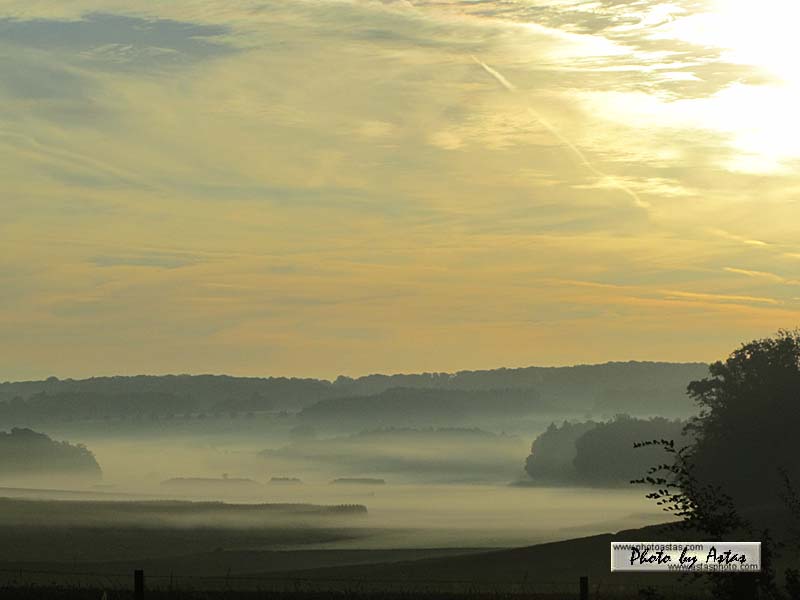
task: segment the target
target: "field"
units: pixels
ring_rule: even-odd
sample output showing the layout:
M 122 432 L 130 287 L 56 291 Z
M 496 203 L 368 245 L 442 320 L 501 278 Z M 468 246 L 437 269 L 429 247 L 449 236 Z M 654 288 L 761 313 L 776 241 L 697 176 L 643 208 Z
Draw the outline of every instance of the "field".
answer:
M 313 597 L 427 597 L 446 598 L 465 593 L 475 597 L 575 598 L 580 577 L 587 575 L 596 598 L 631 597 L 655 583 L 664 594 L 688 588 L 678 577 L 610 574 L 608 570 L 608 545 L 612 539 L 655 538 L 662 534 L 657 528 L 649 531 L 634 530 L 513 549 L 457 548 L 359 549 L 336 548 L 337 543 L 376 533 L 367 529 L 348 529 L 348 524 L 355 516 L 322 510 L 318 507 L 277 506 L 255 510 L 272 518 L 279 512 L 291 519 L 279 527 L 267 521 L 261 525 L 233 526 L 233 521 L 215 518 L 214 527 L 147 525 L 154 512 L 160 520 L 165 503 L 175 513 L 195 514 L 213 509 L 213 503 L 114 502 L 108 503 L 5 500 L 0 536 L 4 539 L 0 578 L 5 597 L 88 597 L 129 598 L 135 569 L 145 573 L 149 597 L 200 598 Z M 10 522 L 48 504 L 60 507 L 48 516 L 49 524 L 14 525 Z M 92 509 L 103 518 L 112 517 L 118 525 L 103 525 L 99 516 L 92 524 L 75 524 L 74 515 Z M 145 526 L 121 525 L 114 511 L 138 515 Z M 64 523 L 63 505 L 75 505 L 71 523 Z M 217 506 L 219 512 L 241 513 L 241 507 Z M 314 515 L 316 522 L 290 520 L 300 514 Z M 273 549 L 293 545 L 322 546 L 315 549 Z M 221 544 L 211 552 L 196 551 L 207 544 Z M 115 560 L 104 560 L 102 556 L 115 556 Z

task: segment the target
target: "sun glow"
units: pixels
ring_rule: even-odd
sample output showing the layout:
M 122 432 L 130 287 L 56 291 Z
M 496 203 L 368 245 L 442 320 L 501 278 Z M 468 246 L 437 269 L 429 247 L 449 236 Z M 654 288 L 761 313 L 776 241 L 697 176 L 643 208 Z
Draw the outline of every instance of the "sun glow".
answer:
M 754 67 L 764 78 L 757 83 L 748 83 L 746 77 L 709 97 L 698 101 L 704 104 L 702 113 L 708 117 L 706 124 L 733 136 L 733 145 L 741 154 L 728 165 L 735 170 L 773 172 L 785 169 L 787 162 L 800 157 L 800 130 L 796 118 L 796 107 L 800 105 L 800 73 L 796 58 L 800 53 L 800 37 L 795 30 L 800 19 L 800 4 L 793 0 L 767 0 L 757 3 L 745 0 L 714 0 L 708 11 L 673 20 L 662 31 L 665 36 L 720 50 L 719 61 Z
M 785 83 L 800 85 L 800 71 L 797 67 L 796 57 L 800 54 L 800 38 L 797 34 L 797 24 L 800 20 L 800 4 L 793 0 L 766 0 L 756 3 L 746 0 L 714 0 L 711 11 L 685 17 L 674 22 L 672 28 L 679 38 L 700 44 L 717 47 L 723 49 L 722 59 L 729 62 L 756 66 Z

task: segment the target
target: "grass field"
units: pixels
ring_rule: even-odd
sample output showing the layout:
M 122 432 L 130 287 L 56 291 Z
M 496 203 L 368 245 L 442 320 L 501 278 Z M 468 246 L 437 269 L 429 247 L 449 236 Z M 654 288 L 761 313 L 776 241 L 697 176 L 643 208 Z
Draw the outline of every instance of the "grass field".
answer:
M 173 589 L 169 590 L 148 590 L 144 597 L 149 600 L 458 600 L 465 597 L 461 592 L 376 592 L 354 590 L 340 591 L 319 590 L 315 591 L 257 591 L 225 590 L 205 591 Z M 1 597 L 17 600 L 134 600 L 135 596 L 131 590 L 109 590 L 101 588 L 51 587 L 24 586 L 0 588 Z M 639 588 L 635 589 L 607 589 L 590 591 L 589 600 L 707 600 L 711 596 L 673 589 Z M 477 592 L 469 595 L 471 600 L 580 600 L 577 590 L 556 592 L 530 591 L 520 592 Z
M 65 498 L 0 498 L 0 591 L 3 598 L 130 598 L 134 569 L 144 569 L 149 598 L 308 598 L 325 597 L 386 598 L 520 597 L 550 599 L 577 598 L 579 577 L 588 576 L 593 599 L 612 598 L 662 599 L 700 597 L 700 589 L 670 574 L 610 574 L 608 562 L 609 544 L 612 540 L 659 539 L 665 535 L 658 527 L 642 528 L 514 548 L 426 547 L 426 530 L 420 526 L 420 547 L 374 546 L 375 540 L 391 540 L 395 532 L 371 525 L 368 510 L 362 505 L 321 505 L 285 502 L 242 504 L 204 501 L 124 499 L 108 496 L 101 499 L 70 495 Z M 413 539 L 414 529 L 406 529 L 404 536 Z M 465 498 L 454 496 L 451 505 Z
M 200 598 L 303 598 L 326 597 L 401 598 L 445 598 L 466 596 L 478 598 L 578 598 L 579 577 L 588 576 L 593 599 L 608 598 L 702 598 L 702 589 L 681 576 L 666 574 L 610 574 L 608 568 L 608 549 L 612 536 L 608 534 L 511 550 L 479 551 L 474 550 L 356 551 L 334 550 L 254 552 L 223 552 L 163 559 L 73 564 L 53 563 L 0 564 L 0 579 L 11 598 L 37 589 L 45 597 L 101 597 L 104 590 L 109 598 L 129 598 L 135 568 L 144 569 L 149 597 Z M 641 531 L 632 531 L 612 539 L 631 539 L 640 535 Z M 62 592 L 87 595 L 59 596 Z

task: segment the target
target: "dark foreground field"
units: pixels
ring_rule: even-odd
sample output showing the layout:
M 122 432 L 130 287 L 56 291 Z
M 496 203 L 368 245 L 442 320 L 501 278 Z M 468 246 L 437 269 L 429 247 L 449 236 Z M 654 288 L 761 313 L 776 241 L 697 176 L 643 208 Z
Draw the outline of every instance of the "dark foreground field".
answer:
M 516 549 L 481 552 L 473 550 L 365 551 L 332 550 L 219 553 L 217 557 L 207 555 L 187 556 L 180 559 L 142 561 L 137 565 L 145 571 L 146 598 L 201 599 L 280 599 L 313 600 L 317 598 L 400 599 L 511 598 L 539 598 L 543 600 L 579 600 L 579 577 L 588 576 L 590 599 L 668 599 L 711 598 L 699 582 L 669 574 L 610 574 L 608 564 L 609 544 L 612 539 L 631 539 L 643 533 L 639 530 L 616 535 L 608 534 Z M 87 563 L 71 565 L 67 563 L 1 565 L 2 598 L 120 598 L 133 598 L 135 560 L 115 563 Z M 303 565 L 317 565 L 313 568 L 297 568 Z
M 144 598 L 151 600 L 457 600 L 468 597 L 472 600 L 580 600 L 578 589 L 571 592 L 478 593 L 411 592 L 364 592 L 355 590 L 342 592 L 320 591 L 298 591 L 282 592 L 222 590 L 218 591 L 159 590 L 146 592 Z M 99 588 L 20 587 L 16 588 L 0 588 L 0 597 L 23 600 L 136 600 L 133 591 L 110 591 Z M 639 590 L 591 590 L 588 597 L 593 600 L 686 600 L 711 598 L 706 595 L 691 595 L 677 589 L 658 590 L 654 588 L 643 588 Z
M 364 521 L 364 511 L 355 505 L 337 507 L 283 504 L 249 506 L 190 502 L 153 502 L 35 501 L 0 499 L 0 598 L 132 599 L 135 569 L 144 571 L 146 598 L 202 599 L 259 598 L 310 600 L 318 598 L 392 599 L 397 598 L 540 598 L 544 600 L 579 599 L 580 578 L 588 577 L 589 599 L 667 600 L 711 598 L 702 580 L 674 574 L 609 573 L 609 548 L 611 541 L 668 540 L 676 533 L 654 526 L 511 549 L 441 548 L 370 549 L 342 548 L 339 543 L 360 544 L 375 532 Z

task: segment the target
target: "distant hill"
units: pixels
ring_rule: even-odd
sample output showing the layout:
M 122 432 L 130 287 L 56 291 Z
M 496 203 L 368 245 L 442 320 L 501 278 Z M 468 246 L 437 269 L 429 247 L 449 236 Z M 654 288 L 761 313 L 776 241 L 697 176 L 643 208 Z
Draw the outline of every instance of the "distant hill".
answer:
M 520 398 L 565 412 L 592 412 L 611 416 L 618 412 L 640 415 L 685 416 L 693 411 L 693 406 L 685 396 L 687 382 L 707 375 L 707 365 L 697 363 L 613 362 L 604 364 L 563 367 L 535 367 L 442 373 L 371 375 L 358 378 L 340 377 L 334 381 L 278 377 L 254 378 L 208 375 L 191 375 L 97 377 L 83 380 L 49 378 L 45 380 L 0 383 L 0 426 L 28 426 L 43 422 L 197 414 L 231 415 L 257 411 L 298 411 L 330 399 L 368 397 L 378 401 L 402 392 L 383 393 L 392 390 L 421 390 L 422 397 L 440 404 L 450 402 L 453 396 L 444 392 L 483 392 L 489 397 Z M 392 422 L 384 425 L 401 426 L 405 424 Z M 415 402 L 413 394 L 402 391 Z M 315 414 L 320 415 L 324 408 L 317 408 Z
M 325 424 L 330 426 L 377 427 L 409 427 L 459 423 L 499 415 L 507 416 L 532 414 L 538 411 L 553 411 L 554 407 L 549 403 L 542 401 L 537 390 L 531 389 L 466 391 L 462 390 L 393 388 L 374 395 L 341 397 L 324 400 L 302 410 L 298 416 L 303 424 Z
M 0 478 L 9 479 L 57 476 L 65 476 L 95 479 L 99 479 L 103 474 L 93 454 L 84 446 L 55 441 L 46 435 L 28 429 L 14 428 L 9 432 L 0 432 Z
M 340 389 L 356 395 L 376 394 L 387 389 L 400 387 L 410 388 L 469 390 L 524 389 L 538 389 L 546 396 L 555 390 L 580 389 L 587 388 L 596 392 L 600 390 L 646 389 L 679 386 L 685 387 L 689 380 L 707 375 L 707 365 L 702 363 L 675 363 L 630 361 L 560 367 L 543 367 L 501 368 L 489 370 L 461 371 L 454 373 L 432 373 L 383 375 L 377 374 L 364 376 L 356 379 L 340 376 L 333 384 Z
M 171 375 L 165 376 L 103 377 L 80 380 L 50 378 L 42 381 L 0 383 L 0 423 L 20 423 L 53 420 L 80 420 L 157 415 L 161 416 L 206 413 L 212 414 L 259 410 L 295 410 L 338 393 L 330 382 L 312 379 L 266 378 L 250 378 L 204 375 Z

